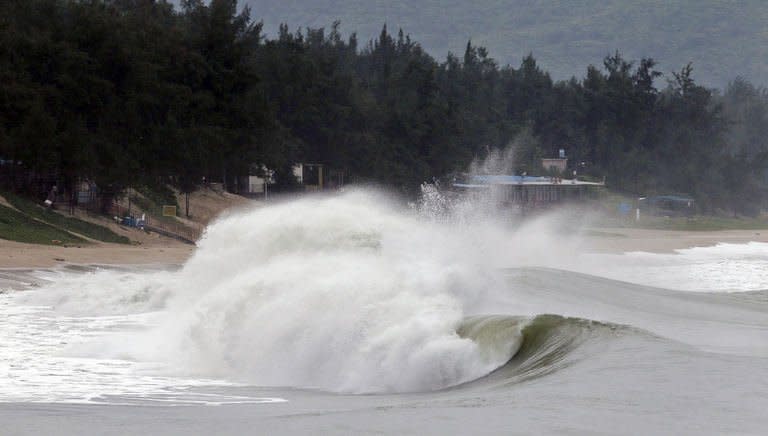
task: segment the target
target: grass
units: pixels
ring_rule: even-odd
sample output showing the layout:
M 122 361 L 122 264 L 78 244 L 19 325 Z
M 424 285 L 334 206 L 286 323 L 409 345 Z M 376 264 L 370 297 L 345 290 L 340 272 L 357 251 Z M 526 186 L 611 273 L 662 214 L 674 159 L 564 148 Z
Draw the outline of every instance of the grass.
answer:
M 61 244 L 73 244 L 86 242 L 85 240 L 53 226 L 33 220 L 29 216 L 0 204 L 0 238 L 20 242 L 53 245 L 59 245 L 54 241 L 60 241 Z
M 42 207 L 33 202 L 10 193 L 3 193 L 3 196 L 18 210 L 29 216 L 43 221 L 66 231 L 76 233 L 83 236 L 103 242 L 125 244 L 130 244 L 130 240 L 123 236 L 117 234 L 108 228 L 103 226 L 60 214 L 51 210 Z
M 634 216 L 621 218 L 617 217 L 605 217 L 597 223 L 598 227 L 651 229 L 679 231 L 708 231 L 731 230 L 768 230 L 768 219 L 764 218 L 738 218 L 718 216 L 704 216 L 702 215 L 690 217 L 670 217 L 650 216 L 646 215 L 641 217 L 639 222 L 634 221 Z
M 617 227 L 684 231 L 707 231 L 730 230 L 768 230 L 768 217 L 734 217 L 718 215 L 695 215 L 691 217 L 677 216 L 666 217 L 649 215 L 646 211 L 642 211 L 640 221 L 634 221 L 636 198 L 608 191 L 601 201 L 602 209 L 608 213 L 600 221 L 599 226 L 606 227 Z M 616 212 L 620 203 L 626 203 L 632 206 L 630 214 L 625 216 L 617 216 Z

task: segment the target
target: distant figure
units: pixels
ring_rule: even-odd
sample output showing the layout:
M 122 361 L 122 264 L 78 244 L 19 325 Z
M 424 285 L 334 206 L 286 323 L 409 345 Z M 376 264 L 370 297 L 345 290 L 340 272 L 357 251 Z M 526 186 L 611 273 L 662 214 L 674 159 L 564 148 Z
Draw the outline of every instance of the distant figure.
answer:
M 49 192 L 47 198 L 44 202 L 45 206 L 51 208 L 56 199 L 57 191 L 57 187 L 58 186 L 54 185 Z

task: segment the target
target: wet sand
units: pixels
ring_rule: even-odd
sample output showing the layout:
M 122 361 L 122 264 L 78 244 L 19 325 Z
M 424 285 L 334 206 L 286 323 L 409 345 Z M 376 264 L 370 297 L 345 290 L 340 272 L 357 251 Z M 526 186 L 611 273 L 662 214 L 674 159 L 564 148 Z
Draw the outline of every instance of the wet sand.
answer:
M 618 253 L 640 251 L 655 253 L 668 253 L 680 249 L 711 246 L 721 243 L 738 244 L 743 244 L 751 242 L 759 242 L 768 243 L 768 230 L 734 230 L 712 231 L 679 231 L 629 228 L 601 228 L 590 230 L 581 242 L 580 248 L 587 251 L 609 253 Z
M 163 238 L 152 241 L 147 241 L 140 245 L 126 245 L 102 243 L 93 243 L 76 246 L 54 246 L 19 243 L 0 239 L 0 268 L 48 268 L 68 264 L 100 264 L 123 265 L 162 264 L 183 264 L 195 250 L 194 246 Z M 641 251 L 657 253 L 669 253 L 675 250 L 701 246 L 711 246 L 720 243 L 728 243 L 741 244 L 751 242 L 768 242 L 768 231 L 760 230 L 690 231 L 675 231 L 623 228 L 601 228 L 589 230 L 577 245 L 577 249 L 589 252 L 614 253 Z
M 194 250 L 194 246 L 173 241 L 165 241 L 142 245 L 129 245 L 98 243 L 76 246 L 55 246 L 19 243 L 0 239 L 0 268 L 48 268 L 68 264 L 100 264 L 123 265 L 162 264 L 182 264 L 190 257 Z

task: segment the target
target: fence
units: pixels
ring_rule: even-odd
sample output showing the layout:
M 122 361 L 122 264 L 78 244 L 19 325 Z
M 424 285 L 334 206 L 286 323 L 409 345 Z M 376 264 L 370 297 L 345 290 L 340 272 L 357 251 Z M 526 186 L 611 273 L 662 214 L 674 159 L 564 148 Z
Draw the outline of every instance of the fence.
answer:
M 102 215 L 106 213 L 116 218 L 122 223 L 126 217 L 130 217 L 135 209 L 120 204 L 116 199 L 117 195 L 107 189 L 98 190 L 92 182 L 80 180 L 69 190 L 62 189 L 63 185 L 57 172 L 41 174 L 25 168 L 15 162 L 0 159 L 0 187 L 14 191 L 25 191 L 40 199 L 44 198 L 54 191 L 53 207 L 65 209 L 72 215 Z M 160 208 L 155 214 L 150 210 L 145 210 L 141 212 L 144 216 L 144 227 L 148 230 L 189 243 L 193 244 L 202 236 L 203 228 L 178 222 L 174 217 L 163 217 Z M 137 226 L 129 220 L 124 224 Z M 51 191 L 54 186 L 58 188 Z
M 174 238 L 188 243 L 195 244 L 202 234 L 203 228 L 190 226 L 177 221 L 174 217 L 166 217 L 155 214 L 149 211 L 140 212 L 144 219 L 142 224 L 145 229 L 165 236 Z M 110 208 L 110 214 L 120 219 L 123 224 L 133 227 L 138 227 L 139 221 L 134 217 L 131 209 L 114 201 Z
M 145 228 L 148 230 L 189 243 L 195 244 L 202 234 L 202 229 L 187 226 L 181 223 L 173 222 L 163 219 L 151 216 L 152 215 L 145 215 Z

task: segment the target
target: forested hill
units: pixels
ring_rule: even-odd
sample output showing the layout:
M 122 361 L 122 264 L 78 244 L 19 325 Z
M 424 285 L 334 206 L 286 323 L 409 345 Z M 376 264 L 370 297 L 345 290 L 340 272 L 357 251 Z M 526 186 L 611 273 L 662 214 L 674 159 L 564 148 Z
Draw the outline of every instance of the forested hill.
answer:
M 0 0 L 0 182 L 44 199 L 53 185 L 70 194 L 80 182 L 93 182 L 103 194 L 118 195 L 128 186 L 163 187 L 170 183 L 188 192 L 203 180 L 221 182 L 235 192 L 240 178 L 269 168 L 277 171 L 277 182 L 287 190 L 294 181 L 291 166 L 299 162 L 322 163 L 345 174 L 345 181 L 370 182 L 413 194 L 423 181 L 466 170 L 473 159 L 482 159 L 493 149 L 514 148 L 515 172 L 541 173 L 541 160 L 563 148 L 581 175 L 606 180 L 611 189 L 637 194 L 682 193 L 693 195 L 706 210 L 755 214 L 768 205 L 768 91 L 743 80 L 735 80 L 720 93 L 698 84 L 698 69 L 683 65 L 663 78 L 653 58 L 628 58 L 617 51 L 591 66 L 583 64 L 584 76 L 556 82 L 532 55 L 511 66 L 501 67 L 486 48 L 472 44 L 446 58 L 432 58 L 409 34 L 384 29 L 372 40 L 361 40 L 334 27 L 313 29 L 285 26 L 273 37 L 264 37 L 258 12 L 238 9 L 236 0 L 186 0 L 180 10 L 161 0 Z M 728 68 L 734 78 L 743 72 L 732 66 Z
M 444 58 L 448 51 L 461 54 L 468 39 L 487 47 L 502 64 L 516 64 L 531 51 L 542 66 L 557 79 L 584 76 L 586 64 L 600 64 L 604 56 L 617 50 L 634 59 L 651 56 L 659 62 L 659 68 L 667 74 L 692 61 L 701 84 L 722 88 L 731 80 L 735 70 L 754 83 L 768 86 L 768 1 L 759 0 L 406 0 L 240 0 L 251 5 L 254 15 L 264 20 L 266 31 L 273 36 L 281 22 L 294 26 L 327 27 L 339 19 L 345 32 L 357 31 L 362 41 L 376 36 L 385 22 L 392 28 L 401 27 L 437 59 Z

